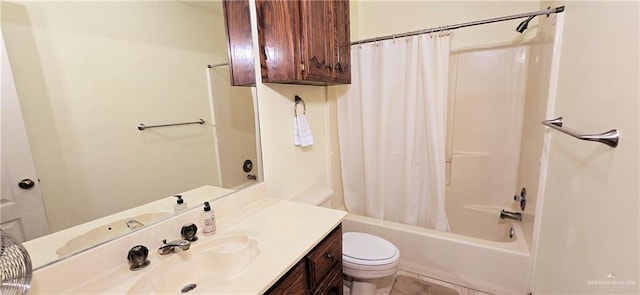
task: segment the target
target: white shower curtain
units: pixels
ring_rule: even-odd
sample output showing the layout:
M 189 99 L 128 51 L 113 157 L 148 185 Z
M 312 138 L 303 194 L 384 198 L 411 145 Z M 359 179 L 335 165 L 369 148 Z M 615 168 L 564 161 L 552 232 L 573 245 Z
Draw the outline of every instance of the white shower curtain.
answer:
M 447 88 L 449 57 L 449 32 L 422 35 L 352 46 L 352 83 L 346 92 L 338 98 L 338 124 L 345 203 L 348 210 L 353 213 L 392 221 L 445 231 L 449 229 L 445 208 L 445 140 L 447 105 Z

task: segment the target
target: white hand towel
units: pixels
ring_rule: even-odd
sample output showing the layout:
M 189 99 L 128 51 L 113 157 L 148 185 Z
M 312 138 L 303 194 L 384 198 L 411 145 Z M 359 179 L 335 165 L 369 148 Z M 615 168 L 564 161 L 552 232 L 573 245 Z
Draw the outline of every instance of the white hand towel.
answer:
M 310 146 L 314 143 L 312 134 L 305 114 L 298 114 L 294 119 L 294 145 L 299 145 L 302 147 Z M 295 135 L 296 129 L 297 125 L 298 136 L 298 141 L 296 144 L 296 139 Z
M 292 121 L 293 123 L 293 141 L 295 146 L 299 146 L 301 144 L 300 137 L 299 129 L 298 124 L 297 116 L 294 116 Z

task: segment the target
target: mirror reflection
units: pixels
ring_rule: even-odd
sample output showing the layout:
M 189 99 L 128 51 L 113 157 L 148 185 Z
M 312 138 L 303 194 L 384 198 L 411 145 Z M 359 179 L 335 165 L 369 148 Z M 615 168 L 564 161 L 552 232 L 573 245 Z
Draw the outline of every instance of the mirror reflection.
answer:
M 23 241 L 46 240 L 48 259 L 57 259 L 156 221 L 182 210 L 227 194 L 259 180 L 254 106 L 255 89 L 230 86 L 224 19 L 221 1 L 176 1 L 132 2 L 86 1 L 53 2 L 49 1 L 2 1 L 3 58 L 2 63 L 2 204 L 2 228 Z M 138 129 L 140 123 L 149 126 L 201 121 L 205 123 Z M 52 238 L 54 232 L 67 233 L 60 238 Z M 178 204 L 174 195 L 181 195 L 184 203 Z

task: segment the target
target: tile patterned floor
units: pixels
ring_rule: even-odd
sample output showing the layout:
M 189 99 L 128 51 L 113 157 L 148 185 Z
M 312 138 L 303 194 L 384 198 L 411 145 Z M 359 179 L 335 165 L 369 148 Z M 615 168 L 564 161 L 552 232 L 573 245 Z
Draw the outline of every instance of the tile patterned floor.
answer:
M 490 295 L 489 293 L 485 293 L 477 290 L 471 289 L 439 280 L 409 272 L 403 270 L 399 270 L 397 274 L 404 275 L 433 283 L 453 289 L 459 292 L 460 295 Z M 395 276 L 394 276 L 374 281 L 379 288 L 377 291 L 378 295 L 389 295 L 392 287 Z M 344 295 L 350 295 L 349 288 L 345 287 L 344 290 Z

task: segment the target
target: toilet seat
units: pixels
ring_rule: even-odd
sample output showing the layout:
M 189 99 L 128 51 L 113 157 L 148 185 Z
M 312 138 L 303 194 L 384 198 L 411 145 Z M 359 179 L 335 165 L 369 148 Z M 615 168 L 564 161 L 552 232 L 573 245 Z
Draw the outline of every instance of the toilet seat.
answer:
M 343 233 L 343 262 L 348 265 L 356 265 L 375 268 L 377 265 L 382 267 L 387 266 L 393 267 L 398 264 L 399 256 L 399 251 L 395 245 L 380 237 L 366 233 L 354 232 Z

